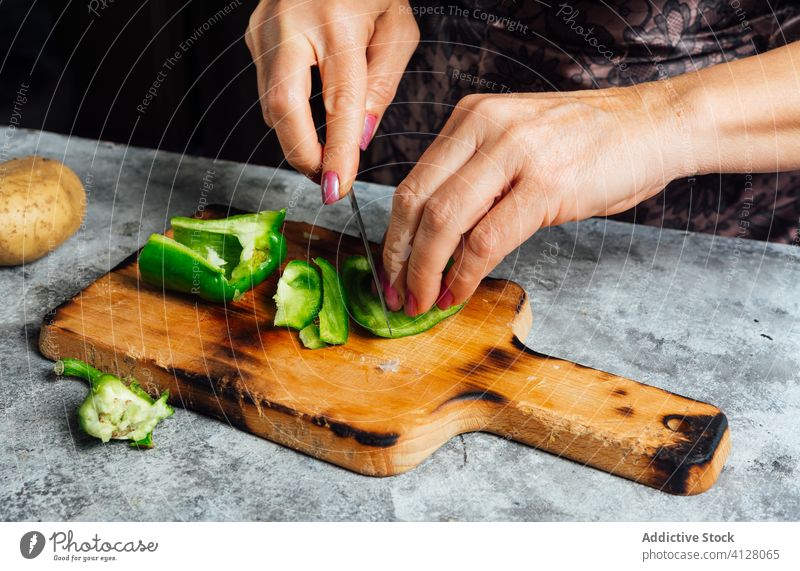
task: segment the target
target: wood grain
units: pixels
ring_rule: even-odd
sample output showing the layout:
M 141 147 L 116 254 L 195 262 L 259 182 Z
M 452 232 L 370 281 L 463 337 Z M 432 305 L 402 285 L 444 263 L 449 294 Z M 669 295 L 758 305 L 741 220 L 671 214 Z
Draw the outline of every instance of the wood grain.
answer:
M 221 419 L 234 426 L 359 473 L 375 476 L 397 475 L 418 465 L 453 436 L 470 431 L 490 432 L 670 493 L 686 495 L 704 492 L 716 481 L 729 451 L 729 431 L 726 416 L 716 407 L 622 377 L 545 355 L 527 348 L 523 342 L 531 326 L 531 310 L 524 290 L 512 281 L 486 279 L 463 311 L 422 335 L 394 340 L 377 339 L 353 324 L 348 344 L 315 351 L 303 349 L 295 332 L 273 327 L 275 275 L 231 305 L 215 305 L 139 282 L 135 254 L 48 315 L 41 330 L 40 349 L 47 358 L 78 357 L 101 369 L 136 377 L 152 395 L 169 388 L 172 403 Z M 284 230 L 289 244 L 289 259 L 323 256 L 339 265 L 348 255 L 362 253 L 360 240 L 305 224 L 287 222 Z M 222 216 L 228 211 L 209 207 L 205 216 Z

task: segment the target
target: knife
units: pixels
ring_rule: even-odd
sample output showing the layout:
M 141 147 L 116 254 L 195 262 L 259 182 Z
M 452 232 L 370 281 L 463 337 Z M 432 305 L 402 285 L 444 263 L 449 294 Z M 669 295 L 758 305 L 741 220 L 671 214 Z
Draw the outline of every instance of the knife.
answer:
M 392 331 L 385 302 L 383 290 L 373 258 L 370 245 L 355 194 L 355 184 L 349 194 L 351 207 L 365 248 L 367 258 L 376 288 L 388 330 L 390 335 L 392 335 Z

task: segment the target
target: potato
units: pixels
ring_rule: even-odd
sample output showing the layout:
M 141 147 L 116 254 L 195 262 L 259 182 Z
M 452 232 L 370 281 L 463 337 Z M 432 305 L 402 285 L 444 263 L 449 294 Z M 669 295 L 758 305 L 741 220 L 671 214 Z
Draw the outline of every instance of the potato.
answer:
M 79 178 L 70 168 L 57 161 L 37 156 L 29 156 L 10 160 L 0 164 L 0 261 L 0 265 L 16 265 L 33 261 L 53 250 L 62 243 L 78 229 L 85 213 L 86 194 Z

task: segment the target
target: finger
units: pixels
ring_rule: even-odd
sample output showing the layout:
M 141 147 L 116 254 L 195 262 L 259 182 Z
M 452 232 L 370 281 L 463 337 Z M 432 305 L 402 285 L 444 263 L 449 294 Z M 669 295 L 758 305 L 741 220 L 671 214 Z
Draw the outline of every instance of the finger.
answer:
M 360 139 L 359 146 L 362 151 L 366 149 L 372 139 L 386 109 L 395 97 L 398 85 L 409 61 L 419 41 L 419 32 L 414 16 L 398 10 L 389 10 L 378 18 L 366 53 L 368 70 L 367 79 L 366 110 L 363 128 Z
M 549 211 L 554 210 L 554 205 L 548 204 L 545 193 L 537 192 L 532 188 L 534 183 L 525 181 L 515 181 L 511 192 L 507 193 L 472 230 L 454 256 L 454 263 L 445 277 L 443 295 L 438 304 L 440 308 L 456 305 L 464 302 L 474 293 L 483 278 L 491 272 L 502 259 L 528 238 L 543 225 Z
M 318 175 L 321 169 L 323 151 L 315 126 L 309 101 L 311 86 L 310 65 L 287 72 L 288 66 L 283 64 L 282 59 L 293 57 L 288 53 L 279 56 L 271 67 L 270 74 L 273 79 L 269 80 L 265 94 L 266 108 L 269 118 L 269 123 L 274 127 L 287 162 L 300 172 L 308 176 Z
M 397 291 L 391 284 L 384 266 L 383 256 L 376 257 L 376 262 L 380 285 L 383 291 L 385 301 L 387 308 L 391 311 L 399 311 L 402 307 L 402 302 L 398 299 Z M 380 252 L 385 251 L 387 237 L 387 233 L 385 230 L 380 243 Z M 390 292 L 392 297 L 389 296 Z
M 358 165 L 360 136 L 363 130 L 367 67 L 365 50 L 366 42 L 349 41 L 339 43 L 333 52 L 320 59 L 320 72 L 323 88 L 323 97 L 326 114 L 326 141 L 323 155 L 322 180 L 323 202 L 327 205 L 337 201 L 348 193 L 356 176 Z
M 501 196 L 509 190 L 517 168 L 513 158 L 515 154 L 507 152 L 506 146 L 496 145 L 490 148 L 486 144 L 460 169 L 455 173 L 430 197 L 425 205 L 418 228 L 415 234 L 411 254 L 408 261 L 406 280 L 406 297 L 414 299 L 417 313 L 422 313 L 431 308 L 444 291 L 442 286 L 445 267 L 462 240 L 462 236 L 470 231 L 487 213 Z
M 309 176 L 319 171 L 321 164 L 322 148 L 317 135 L 311 111 L 309 100 L 311 89 L 310 67 L 315 63 L 313 50 L 307 41 L 290 40 L 265 51 L 261 51 L 261 42 L 259 34 L 254 34 L 248 29 L 249 45 L 256 67 L 259 96 L 263 115 L 267 125 L 274 128 L 287 161 L 300 172 Z
M 387 299 L 397 299 L 399 304 L 398 309 L 403 305 L 406 279 L 406 263 L 411 253 L 411 244 L 420 221 L 425 204 L 434 191 L 459 169 L 474 155 L 480 135 L 469 122 L 463 121 L 454 113 L 441 132 L 419 160 L 413 169 L 396 190 L 393 199 L 392 209 L 383 251 L 383 260 L 388 282 L 392 288 L 384 289 Z

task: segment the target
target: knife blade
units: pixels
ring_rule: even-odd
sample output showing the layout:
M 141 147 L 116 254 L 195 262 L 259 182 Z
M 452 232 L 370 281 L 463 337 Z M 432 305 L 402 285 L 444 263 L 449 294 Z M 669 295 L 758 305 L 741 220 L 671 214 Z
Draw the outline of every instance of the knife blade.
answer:
M 367 258 L 376 288 L 387 327 L 390 335 L 392 335 L 392 331 L 385 302 L 383 290 L 373 258 L 370 245 L 355 194 L 355 187 L 354 185 L 349 194 L 351 207 L 364 245 Z

